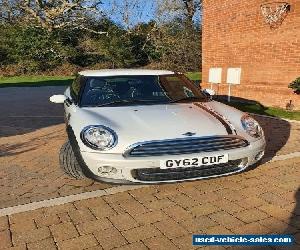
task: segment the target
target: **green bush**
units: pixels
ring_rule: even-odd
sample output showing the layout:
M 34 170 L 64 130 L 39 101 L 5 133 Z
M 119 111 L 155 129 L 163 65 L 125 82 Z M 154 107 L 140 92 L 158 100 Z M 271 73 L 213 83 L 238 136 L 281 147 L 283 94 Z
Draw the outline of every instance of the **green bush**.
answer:
M 29 73 L 39 71 L 51 70 L 62 64 L 65 60 L 68 51 L 68 47 L 62 45 L 58 37 L 57 38 L 53 32 L 52 33 L 44 29 L 30 26 L 24 27 L 17 25 L 7 25 L 0 30 L 0 57 L 2 60 L 2 65 L 6 65 L 11 64 L 18 65 L 20 73 Z
M 294 91 L 294 93 L 299 94 L 300 94 L 300 77 L 297 78 L 292 82 L 289 84 L 289 88 L 292 88 Z
M 201 49 L 200 45 L 201 35 L 201 31 L 185 26 L 182 19 L 173 19 L 163 24 L 159 24 L 154 21 L 144 23 L 140 23 L 135 26 L 128 29 L 108 18 L 104 18 L 95 20 L 91 19 L 88 24 L 90 30 L 107 32 L 107 34 L 101 34 L 68 27 L 51 30 L 37 26 L 33 22 L 32 24 L 19 22 L 0 22 L 0 75 L 15 75 L 39 73 L 64 72 L 71 74 L 78 69 L 87 68 L 105 67 L 112 68 L 136 68 L 140 67 L 157 68 L 162 68 L 180 71 L 198 71 L 201 64 Z

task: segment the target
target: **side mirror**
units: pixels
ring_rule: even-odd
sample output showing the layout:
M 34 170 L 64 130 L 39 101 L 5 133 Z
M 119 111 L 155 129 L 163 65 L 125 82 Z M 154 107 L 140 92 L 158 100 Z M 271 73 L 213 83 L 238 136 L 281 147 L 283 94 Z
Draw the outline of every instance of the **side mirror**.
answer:
M 61 104 L 63 104 L 67 99 L 68 98 L 64 95 L 54 95 L 50 97 L 50 102 Z
M 203 91 L 206 95 L 211 96 L 215 95 L 215 91 L 212 89 L 204 89 Z

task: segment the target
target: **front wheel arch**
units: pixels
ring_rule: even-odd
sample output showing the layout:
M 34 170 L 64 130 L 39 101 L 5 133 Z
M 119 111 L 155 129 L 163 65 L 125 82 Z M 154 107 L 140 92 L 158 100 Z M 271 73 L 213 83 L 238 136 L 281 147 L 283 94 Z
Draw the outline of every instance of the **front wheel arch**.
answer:
M 80 150 L 76 137 L 72 128 L 70 125 L 68 125 L 66 130 L 68 135 L 69 141 L 75 156 L 78 163 L 84 176 L 91 179 L 102 182 L 101 178 L 100 178 L 92 172 L 86 164 L 81 154 Z

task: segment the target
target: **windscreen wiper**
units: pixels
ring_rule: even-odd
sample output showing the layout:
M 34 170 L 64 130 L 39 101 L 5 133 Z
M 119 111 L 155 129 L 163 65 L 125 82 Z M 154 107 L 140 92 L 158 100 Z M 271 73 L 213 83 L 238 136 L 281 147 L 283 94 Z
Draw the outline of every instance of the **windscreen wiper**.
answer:
M 107 106 L 117 104 L 130 104 L 139 103 L 152 102 L 157 100 L 147 100 L 139 99 L 135 99 L 129 100 L 125 99 L 123 100 L 119 100 L 107 103 L 101 104 L 102 105 L 97 105 L 97 107 Z
M 186 97 L 178 99 L 172 100 L 171 99 L 170 103 L 174 103 L 179 102 L 191 100 L 194 101 L 199 101 L 199 100 L 203 101 L 205 99 L 201 97 L 189 96 L 191 97 Z

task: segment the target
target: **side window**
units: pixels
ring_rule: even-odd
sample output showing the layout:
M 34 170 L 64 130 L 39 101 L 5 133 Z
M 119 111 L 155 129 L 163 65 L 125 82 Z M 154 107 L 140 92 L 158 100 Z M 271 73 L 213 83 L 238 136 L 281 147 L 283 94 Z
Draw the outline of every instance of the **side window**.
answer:
M 201 92 L 199 88 L 198 88 L 192 83 L 184 76 L 174 74 L 176 75 L 170 75 L 160 76 L 161 83 L 160 81 L 160 83 L 162 87 L 166 90 L 167 94 L 168 95 L 173 99 L 179 99 L 189 97 L 204 97 Z
M 71 83 L 70 93 L 72 98 L 75 103 L 79 102 L 78 101 L 79 94 L 81 85 L 81 77 L 78 75 L 74 80 L 72 84 Z

